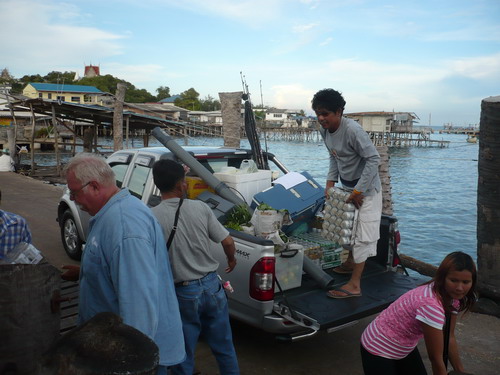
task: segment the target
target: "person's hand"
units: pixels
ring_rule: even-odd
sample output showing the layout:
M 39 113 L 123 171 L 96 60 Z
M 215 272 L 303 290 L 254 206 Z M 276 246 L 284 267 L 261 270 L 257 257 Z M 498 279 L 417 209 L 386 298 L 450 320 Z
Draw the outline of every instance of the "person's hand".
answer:
M 334 187 L 335 183 L 334 181 L 328 180 L 326 182 L 325 192 L 325 196 L 328 200 L 329 196 L 328 191 L 329 189 Z
M 346 203 L 353 203 L 356 208 L 358 209 L 362 206 L 363 202 L 363 198 L 364 198 L 363 194 L 355 190 L 350 194 L 350 195 L 346 201 Z
M 225 270 L 226 273 L 228 273 L 232 271 L 235 267 L 237 262 L 235 257 L 231 258 L 233 259 L 228 259 L 228 266 Z
M 80 270 L 80 266 L 76 265 L 65 265 L 61 268 L 67 270 L 61 274 L 61 278 L 64 280 L 69 281 L 78 281 L 79 279 Z

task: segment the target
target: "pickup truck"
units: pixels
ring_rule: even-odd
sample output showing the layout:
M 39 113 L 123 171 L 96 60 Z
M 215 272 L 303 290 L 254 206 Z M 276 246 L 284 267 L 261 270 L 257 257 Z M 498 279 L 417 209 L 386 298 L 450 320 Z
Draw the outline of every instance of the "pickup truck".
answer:
M 310 275 L 303 272 L 301 286 L 284 291 L 275 290 L 275 272 L 276 258 L 274 245 L 272 241 L 234 230 L 228 229 L 236 244 L 237 268 L 231 273 L 225 274 L 226 260 L 220 244 L 213 244 L 213 251 L 220 263 L 219 274 L 232 285 L 234 292 L 228 294 L 230 314 L 233 318 L 270 333 L 283 340 L 295 340 L 312 336 L 320 331 L 332 332 L 354 324 L 360 319 L 379 312 L 408 290 L 415 287 L 415 279 L 403 274 L 397 251 L 399 236 L 396 217 L 382 216 L 377 254 L 367 261 L 362 281 L 363 296 L 349 299 L 332 299 L 327 297 L 325 289 Z M 130 193 L 151 207 L 160 203 L 160 195 L 152 179 L 152 164 L 161 158 L 177 159 L 176 155 L 163 146 L 118 151 L 108 156 L 107 161 L 116 174 L 116 182 L 119 187 L 128 188 Z M 78 208 L 70 198 L 66 187 L 58 207 L 58 217 L 63 245 L 69 257 L 79 260 L 81 256 L 88 228 L 89 215 Z M 213 174 L 229 167 L 239 168 L 243 160 L 251 159 L 253 153 L 249 150 L 218 147 L 186 147 L 185 150 Z M 265 153 L 274 176 L 289 173 L 288 169 L 271 154 Z M 334 278 L 329 287 L 344 285 L 350 275 L 339 275 L 325 269 Z

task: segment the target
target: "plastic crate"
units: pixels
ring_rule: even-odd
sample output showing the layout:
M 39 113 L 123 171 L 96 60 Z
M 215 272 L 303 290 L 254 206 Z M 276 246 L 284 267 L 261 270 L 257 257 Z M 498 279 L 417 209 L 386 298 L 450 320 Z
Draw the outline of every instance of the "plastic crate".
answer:
M 303 260 L 304 254 L 303 249 L 296 249 L 294 250 L 283 250 L 282 252 L 274 254 L 276 258 L 275 269 L 275 275 L 283 291 L 294 288 L 300 287 L 301 285 L 303 269 Z M 280 291 L 276 283 L 275 288 L 275 293 Z

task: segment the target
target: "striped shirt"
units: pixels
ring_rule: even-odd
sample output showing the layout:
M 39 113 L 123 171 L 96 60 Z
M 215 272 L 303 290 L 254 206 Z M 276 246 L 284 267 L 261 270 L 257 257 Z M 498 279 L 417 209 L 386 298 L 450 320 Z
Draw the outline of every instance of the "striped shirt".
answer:
M 15 246 L 21 242 L 32 243 L 31 233 L 25 219 L 18 215 L 6 211 L 0 210 L 0 259 L 3 259 L 6 253 L 12 250 Z
M 420 322 L 424 323 L 434 328 L 442 330 L 445 322 L 445 313 L 442 305 L 432 290 L 433 284 L 426 284 L 418 287 L 406 293 L 399 298 L 386 309 L 373 321 L 368 326 L 363 333 L 361 339 L 361 343 L 368 352 L 374 355 L 390 359 L 401 359 L 407 356 L 417 345 L 419 340 L 423 338 L 423 332 Z M 459 308 L 459 300 L 453 300 L 453 307 Z

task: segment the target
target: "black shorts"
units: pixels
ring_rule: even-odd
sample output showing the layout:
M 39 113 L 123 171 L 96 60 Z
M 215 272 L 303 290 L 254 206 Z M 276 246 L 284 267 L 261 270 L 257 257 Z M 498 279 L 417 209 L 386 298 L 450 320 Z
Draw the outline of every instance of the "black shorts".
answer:
M 360 346 L 363 367 L 365 375 L 427 375 L 427 372 L 421 357 L 417 348 L 416 348 L 404 358 L 398 360 L 394 359 L 389 359 L 374 355 L 370 353 L 361 345 Z

